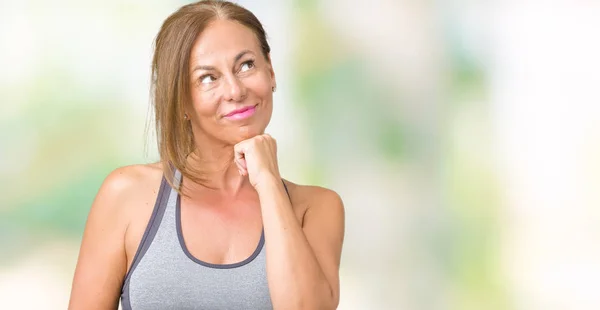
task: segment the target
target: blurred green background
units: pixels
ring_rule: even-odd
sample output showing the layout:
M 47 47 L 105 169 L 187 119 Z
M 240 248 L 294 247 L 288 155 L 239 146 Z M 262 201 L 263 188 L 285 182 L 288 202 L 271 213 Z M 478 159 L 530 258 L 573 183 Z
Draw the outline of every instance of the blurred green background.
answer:
M 267 131 L 278 139 L 281 174 L 294 182 L 326 186 L 339 192 L 346 205 L 346 235 L 341 270 L 341 309 L 600 309 L 600 103 L 600 38 L 600 4 L 594 1 L 554 3 L 486 1 L 440 1 L 238 0 L 257 15 L 267 29 L 278 83 L 273 118 Z M 5 0 L 0 3 L 0 295 L 3 309 L 66 309 L 85 218 L 102 181 L 115 167 L 158 160 L 154 135 L 145 131 L 149 117 L 149 79 L 152 42 L 164 18 L 188 1 L 28 1 Z

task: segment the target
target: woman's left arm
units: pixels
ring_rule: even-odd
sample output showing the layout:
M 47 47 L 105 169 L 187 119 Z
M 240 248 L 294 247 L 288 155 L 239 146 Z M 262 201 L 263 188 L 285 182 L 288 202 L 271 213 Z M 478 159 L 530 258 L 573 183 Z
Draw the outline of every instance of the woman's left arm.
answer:
M 343 204 L 339 196 L 333 191 L 317 187 L 304 217 L 303 226 L 298 222 L 281 180 L 274 180 L 266 182 L 257 189 L 261 203 L 263 223 L 265 230 L 268 280 L 273 304 L 275 309 L 336 309 L 339 302 L 339 268 L 344 232 L 344 211 Z
M 266 243 L 267 277 L 274 309 L 335 309 L 339 302 L 339 268 L 344 232 L 344 209 L 342 201 L 338 194 L 333 191 L 313 186 L 308 194 L 308 207 L 301 224 L 297 219 L 279 174 L 275 140 L 267 134 L 254 137 L 239 143 L 235 146 L 235 161 L 242 175 L 247 175 L 259 195 Z

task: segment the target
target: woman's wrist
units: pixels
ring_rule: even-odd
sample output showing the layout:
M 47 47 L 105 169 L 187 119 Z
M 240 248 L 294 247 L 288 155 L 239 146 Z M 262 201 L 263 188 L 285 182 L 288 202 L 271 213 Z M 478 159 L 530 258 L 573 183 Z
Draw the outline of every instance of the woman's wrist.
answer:
M 256 191 L 258 192 L 259 196 L 266 194 L 269 194 L 281 190 L 283 186 L 282 180 L 281 179 L 274 176 L 267 176 L 258 181 L 255 187 Z

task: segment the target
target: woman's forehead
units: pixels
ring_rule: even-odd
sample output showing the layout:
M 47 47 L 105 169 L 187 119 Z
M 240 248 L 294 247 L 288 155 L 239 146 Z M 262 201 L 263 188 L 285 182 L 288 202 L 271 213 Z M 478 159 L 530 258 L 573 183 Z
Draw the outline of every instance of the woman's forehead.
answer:
M 237 22 L 228 20 L 217 20 L 210 23 L 197 38 L 192 49 L 191 56 L 192 60 L 196 60 L 216 58 L 234 58 L 240 52 L 244 50 L 248 50 L 254 53 L 260 53 L 260 48 L 259 43 L 253 31 L 247 27 Z

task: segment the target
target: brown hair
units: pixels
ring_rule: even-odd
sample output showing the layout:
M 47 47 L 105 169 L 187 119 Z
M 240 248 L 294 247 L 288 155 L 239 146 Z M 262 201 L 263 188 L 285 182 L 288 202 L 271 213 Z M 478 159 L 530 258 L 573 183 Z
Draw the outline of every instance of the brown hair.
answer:
M 183 6 L 165 20 L 155 40 L 154 53 L 152 64 L 151 96 L 155 114 L 157 141 L 161 163 L 166 180 L 181 194 L 181 188 L 174 183 L 174 168 L 178 169 L 184 177 L 196 182 L 204 182 L 197 170 L 186 165 L 186 158 L 194 149 L 194 142 L 190 123 L 184 120 L 184 107 L 191 101 L 190 90 L 189 57 L 194 43 L 202 31 L 213 21 L 217 19 L 232 20 L 244 25 L 254 32 L 260 44 L 263 55 L 268 61 L 270 48 L 266 38 L 266 34 L 260 22 L 253 13 L 239 5 L 226 1 L 205 0 Z

